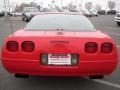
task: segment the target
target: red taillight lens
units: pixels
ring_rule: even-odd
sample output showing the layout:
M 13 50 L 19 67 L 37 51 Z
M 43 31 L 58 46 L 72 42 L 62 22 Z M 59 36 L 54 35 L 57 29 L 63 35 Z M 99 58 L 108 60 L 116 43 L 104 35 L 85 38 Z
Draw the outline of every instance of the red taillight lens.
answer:
M 31 41 L 24 41 L 22 44 L 22 50 L 26 52 L 30 52 L 34 51 L 34 43 Z
M 102 44 L 101 47 L 101 52 L 104 53 L 108 53 L 112 52 L 113 48 L 113 44 L 108 42 L 106 42 Z
M 18 51 L 18 43 L 15 41 L 8 41 L 7 44 L 6 49 L 7 47 L 7 50 L 11 52 L 15 52 Z
M 85 44 L 85 52 L 89 53 L 93 53 L 97 52 L 98 47 L 97 43 L 93 42 L 89 42 Z

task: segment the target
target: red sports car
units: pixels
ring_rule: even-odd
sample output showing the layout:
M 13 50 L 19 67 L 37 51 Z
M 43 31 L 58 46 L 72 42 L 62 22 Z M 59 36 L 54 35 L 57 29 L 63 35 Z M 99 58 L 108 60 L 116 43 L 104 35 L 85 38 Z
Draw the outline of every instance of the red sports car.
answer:
M 7 37 L 3 45 L 2 50 L 2 61 L 3 65 L 8 72 L 13 73 L 17 76 L 39 75 L 42 76 L 87 76 L 91 78 L 101 78 L 105 75 L 111 74 L 115 69 L 117 65 L 117 52 L 116 45 L 112 38 L 105 34 L 100 31 L 96 30 L 92 24 L 87 18 L 83 16 L 78 14 L 56 13 L 44 13 L 34 17 L 26 26 L 25 28 L 17 31 Z

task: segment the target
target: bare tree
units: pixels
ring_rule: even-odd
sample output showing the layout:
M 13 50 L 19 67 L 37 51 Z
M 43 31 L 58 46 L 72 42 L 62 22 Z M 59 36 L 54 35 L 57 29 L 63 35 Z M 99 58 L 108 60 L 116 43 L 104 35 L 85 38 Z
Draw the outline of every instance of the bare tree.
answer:
M 68 4 L 68 6 L 69 10 L 74 9 L 76 9 L 76 6 L 74 5 L 73 4 L 72 2 Z
M 33 6 L 37 7 L 40 11 L 41 7 L 41 6 L 36 3 L 32 2 L 28 4 L 24 3 L 22 3 L 18 6 L 17 4 L 14 11 L 20 12 L 18 11 L 23 11 L 24 7 L 33 7 Z
M 23 9 L 26 5 L 27 4 L 23 3 L 19 6 L 19 10 L 22 11 Z
M 108 2 L 108 6 L 110 10 L 114 9 L 116 5 L 115 1 L 109 0 Z
M 87 2 L 85 3 L 85 7 L 87 10 L 91 10 L 93 7 L 93 3 L 91 2 Z
M 96 10 L 99 11 L 100 11 L 102 7 L 101 6 L 100 4 L 96 4 L 95 7 Z
M 19 12 L 19 8 L 18 4 L 17 4 L 14 11 L 17 12 Z

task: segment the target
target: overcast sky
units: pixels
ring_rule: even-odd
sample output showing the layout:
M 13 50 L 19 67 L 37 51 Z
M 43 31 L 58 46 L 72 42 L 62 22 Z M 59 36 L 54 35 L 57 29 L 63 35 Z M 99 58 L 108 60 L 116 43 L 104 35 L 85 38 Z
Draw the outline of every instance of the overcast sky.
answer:
M 94 5 L 98 3 L 99 4 L 101 5 L 103 9 L 108 9 L 107 4 L 107 2 L 108 0 L 62 0 L 63 1 L 62 5 L 64 6 L 68 4 L 68 3 L 72 1 L 75 5 L 76 3 L 75 2 L 77 1 L 78 4 L 82 2 L 80 1 L 82 1 L 83 5 L 83 8 L 85 3 L 90 1 L 93 2 Z M 51 1 L 54 1 L 52 0 L 9 0 L 11 5 L 14 6 L 16 6 L 17 3 L 20 4 L 24 2 L 27 3 L 31 3 L 29 2 L 35 1 L 37 3 L 41 4 L 41 1 L 44 7 L 46 7 L 49 3 L 50 5 Z M 0 0 L 0 9 L 2 9 L 4 4 L 4 0 Z M 56 4 L 61 5 L 61 0 L 54 0 L 56 3 Z M 120 5 L 120 3 L 118 4 L 117 4 L 116 8 L 117 10 Z M 120 0 L 112 0 L 116 2 L 119 1 L 120 2 L 120 1 Z

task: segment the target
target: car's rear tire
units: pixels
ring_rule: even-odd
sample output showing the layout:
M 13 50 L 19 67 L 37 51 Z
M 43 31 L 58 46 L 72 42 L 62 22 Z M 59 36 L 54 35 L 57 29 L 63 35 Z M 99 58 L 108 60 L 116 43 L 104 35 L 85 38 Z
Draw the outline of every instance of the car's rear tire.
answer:
M 27 22 L 31 21 L 26 17 L 24 17 L 24 21 Z
M 89 15 L 89 17 L 92 17 L 92 15 Z
M 117 22 L 117 25 L 120 26 L 120 22 Z
M 29 78 L 29 75 L 27 74 L 20 74 L 16 73 L 14 76 L 17 78 Z
M 102 75 L 92 75 L 88 77 L 91 79 L 103 79 L 105 77 Z

